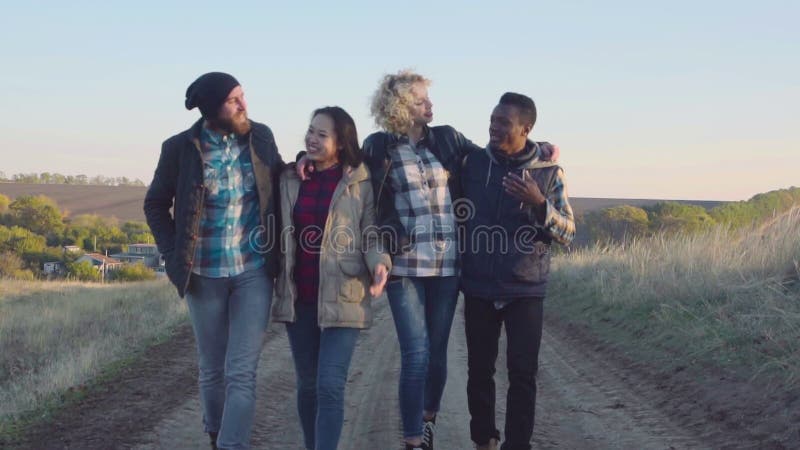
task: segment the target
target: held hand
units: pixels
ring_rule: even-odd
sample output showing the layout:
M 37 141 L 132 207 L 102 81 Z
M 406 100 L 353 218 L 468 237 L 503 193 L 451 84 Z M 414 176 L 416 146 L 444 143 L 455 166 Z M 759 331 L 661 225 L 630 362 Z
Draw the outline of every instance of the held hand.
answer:
M 307 156 L 303 156 L 300 160 L 297 161 L 295 168 L 296 172 L 300 179 L 304 181 L 309 178 L 310 173 L 314 171 L 314 167 L 313 163 Z
M 373 283 L 370 287 L 370 293 L 374 299 L 381 295 L 383 291 L 388 278 L 388 269 L 386 265 L 382 264 L 377 264 L 374 270 Z
M 531 179 L 527 172 L 523 172 L 524 179 L 513 173 L 509 173 L 504 177 L 503 184 L 505 191 L 512 196 L 523 203 L 536 207 L 545 204 L 546 199 L 539 188 L 537 183 Z
M 558 146 L 554 144 L 546 143 L 541 144 L 541 159 L 544 161 L 548 161 L 557 162 L 560 155 L 560 150 Z

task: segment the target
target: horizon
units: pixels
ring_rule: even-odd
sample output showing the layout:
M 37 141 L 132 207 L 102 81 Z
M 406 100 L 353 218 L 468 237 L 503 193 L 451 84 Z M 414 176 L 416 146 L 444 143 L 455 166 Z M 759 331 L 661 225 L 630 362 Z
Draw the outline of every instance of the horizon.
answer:
M 1 74 L 0 132 L 6 139 L 0 153 L 5 174 L 50 172 L 139 179 L 149 185 L 163 140 L 188 128 L 200 115 L 183 107 L 184 90 L 199 74 L 220 69 L 237 77 L 247 95 L 249 118 L 271 126 L 283 159 L 290 162 L 301 148 L 311 110 L 336 103 L 354 117 L 361 141 L 375 129 L 368 112 L 368 99 L 384 74 L 411 67 L 433 81 L 430 89 L 435 125 L 450 124 L 481 146 L 488 140 L 488 116 L 502 92 L 517 91 L 535 99 L 540 116 L 530 138 L 558 143 L 571 197 L 582 198 L 740 201 L 760 193 L 799 185 L 796 168 L 800 166 L 800 140 L 794 123 L 800 115 L 800 61 L 794 56 L 800 35 L 792 19 L 800 14 L 800 3 L 773 0 L 762 3 L 677 1 L 666 5 L 645 5 L 628 0 L 606 4 L 543 4 L 515 1 L 491 5 L 409 2 L 403 10 L 361 1 L 316 5 L 262 5 L 243 2 L 227 16 L 211 5 L 189 2 L 120 4 L 10 5 L 0 22 L 1 50 L 8 69 Z M 391 31 L 383 25 L 388 16 L 408 28 Z M 215 30 L 210 38 L 197 30 Z
M 771 191 L 755 192 L 748 197 L 741 200 L 698 199 L 694 198 L 667 198 L 623 197 L 576 196 L 570 196 L 570 198 L 585 199 L 610 200 L 625 200 L 648 201 L 660 201 L 691 202 L 728 202 L 745 201 L 756 195 Z M 130 185 L 111 185 L 89 184 L 50 183 L 30 183 L 18 182 L 11 180 L 0 180 L 0 184 L 3 183 L 34 186 L 41 185 L 58 185 L 81 186 L 95 186 L 100 187 L 146 189 L 149 185 L 148 181 L 142 180 L 145 184 L 144 186 Z M 70 175 L 74 176 L 81 175 L 87 175 L 90 179 L 97 175 L 79 174 L 61 174 L 66 176 Z M 795 188 L 798 186 L 786 186 L 786 187 L 774 189 L 778 190 Z M 128 178 L 133 182 L 138 180 Z

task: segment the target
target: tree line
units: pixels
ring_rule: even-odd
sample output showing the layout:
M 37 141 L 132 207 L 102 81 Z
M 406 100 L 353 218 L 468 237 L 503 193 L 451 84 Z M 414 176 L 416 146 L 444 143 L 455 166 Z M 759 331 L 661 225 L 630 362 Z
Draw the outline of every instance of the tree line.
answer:
M 587 227 L 591 242 L 619 242 L 628 239 L 642 237 L 659 233 L 692 233 L 707 230 L 719 224 L 734 229 L 753 225 L 800 205 L 800 187 L 783 189 L 757 194 L 748 200 L 726 203 L 708 210 L 700 206 L 674 202 L 661 202 L 648 207 L 638 207 L 627 205 L 617 206 L 589 212 L 582 217 L 580 225 Z
M 80 215 L 73 217 L 66 217 L 53 199 L 45 196 L 20 196 L 12 201 L 5 195 L 0 194 L 0 277 L 31 279 L 43 277 L 43 266 L 45 262 L 58 261 L 65 264 L 67 275 L 77 279 L 88 280 L 99 278 L 99 273 L 87 262 L 78 264 L 74 261 L 79 255 L 64 251 L 64 246 L 76 246 L 85 251 L 111 254 L 127 251 L 128 244 L 139 243 L 156 243 L 146 223 L 138 221 L 128 221 L 121 223 L 116 219 L 92 215 Z M 124 268 L 113 276 L 124 279 L 150 278 L 155 276 L 149 268 Z
M 9 179 L 4 172 L 0 171 L 0 182 L 9 182 L 35 184 L 58 184 L 81 185 L 120 186 L 145 186 L 145 183 L 139 179 L 130 179 L 126 177 L 107 177 L 100 175 L 89 177 L 83 174 L 75 175 L 65 175 L 58 173 L 43 172 L 38 174 L 36 173 L 21 173 L 13 174 Z

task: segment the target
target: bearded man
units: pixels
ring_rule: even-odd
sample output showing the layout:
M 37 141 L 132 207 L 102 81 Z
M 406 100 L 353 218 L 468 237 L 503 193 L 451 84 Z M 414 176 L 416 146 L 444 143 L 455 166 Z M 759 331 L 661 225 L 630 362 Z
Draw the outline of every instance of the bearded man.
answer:
M 256 370 L 269 317 L 273 283 L 278 265 L 277 181 L 284 166 L 271 131 L 266 125 L 249 120 L 242 86 L 232 75 L 212 71 L 201 76 L 187 88 L 185 104 L 186 109 L 198 108 L 203 116 L 192 127 L 163 142 L 157 167 L 144 201 L 145 215 L 160 251 L 164 255 L 166 273 L 181 297 L 186 297 L 197 346 L 200 394 L 205 432 L 209 434 L 212 449 L 248 449 L 255 408 Z

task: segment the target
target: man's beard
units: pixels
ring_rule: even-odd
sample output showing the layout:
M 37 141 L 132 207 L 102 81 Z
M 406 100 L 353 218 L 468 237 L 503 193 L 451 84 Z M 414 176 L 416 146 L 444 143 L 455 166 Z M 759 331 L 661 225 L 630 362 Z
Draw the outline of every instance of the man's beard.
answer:
M 233 117 L 224 119 L 220 118 L 210 119 L 208 120 L 210 127 L 221 130 L 227 133 L 234 133 L 237 135 L 246 135 L 251 129 L 250 121 L 248 120 L 246 112 L 241 112 Z

